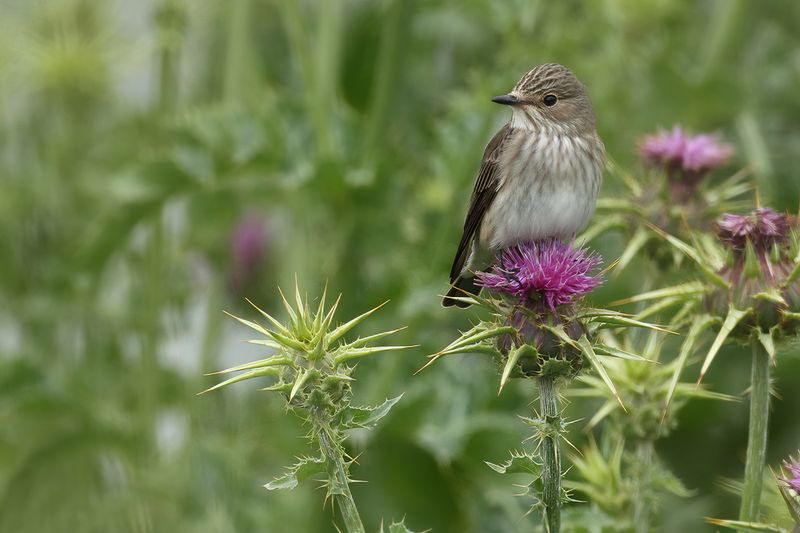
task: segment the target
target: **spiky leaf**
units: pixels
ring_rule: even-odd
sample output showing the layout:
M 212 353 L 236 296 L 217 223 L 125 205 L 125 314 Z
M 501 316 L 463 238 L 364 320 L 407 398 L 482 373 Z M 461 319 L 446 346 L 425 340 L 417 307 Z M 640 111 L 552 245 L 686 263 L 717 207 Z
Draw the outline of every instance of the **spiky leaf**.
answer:
M 268 490 L 290 490 L 296 487 L 303 480 L 316 475 L 326 473 L 326 462 L 324 457 L 314 458 L 316 457 L 302 457 L 296 464 L 288 468 L 286 473 L 278 477 L 263 486 Z
M 404 396 L 402 394 L 394 398 L 388 399 L 379 405 L 375 406 L 349 406 L 344 413 L 342 420 L 342 428 L 347 429 L 359 428 L 368 429 L 372 429 L 376 426 L 377 422 L 387 415 L 395 404 Z

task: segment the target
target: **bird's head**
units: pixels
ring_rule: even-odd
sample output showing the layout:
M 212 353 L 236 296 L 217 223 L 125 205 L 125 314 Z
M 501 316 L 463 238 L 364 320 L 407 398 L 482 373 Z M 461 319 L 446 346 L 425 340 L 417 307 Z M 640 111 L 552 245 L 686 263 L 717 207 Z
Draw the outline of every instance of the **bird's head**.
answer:
M 537 66 L 524 75 L 510 93 L 491 99 L 497 103 L 511 106 L 513 110 L 512 127 L 536 129 L 556 128 L 576 133 L 592 133 L 595 129 L 595 115 L 586 88 L 569 69 L 559 64 L 549 63 Z

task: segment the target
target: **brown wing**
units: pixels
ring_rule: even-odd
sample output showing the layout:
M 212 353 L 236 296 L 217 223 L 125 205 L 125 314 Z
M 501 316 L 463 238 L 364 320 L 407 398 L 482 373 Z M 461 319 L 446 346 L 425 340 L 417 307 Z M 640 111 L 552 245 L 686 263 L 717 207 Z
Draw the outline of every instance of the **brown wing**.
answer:
M 486 146 L 471 198 L 469 207 L 465 221 L 463 232 L 450 273 L 450 280 L 451 284 L 457 279 L 462 270 L 470 252 L 470 245 L 488 208 L 497 194 L 500 176 L 498 175 L 499 161 L 502 147 L 511 133 L 511 129 L 507 123 L 498 131 Z

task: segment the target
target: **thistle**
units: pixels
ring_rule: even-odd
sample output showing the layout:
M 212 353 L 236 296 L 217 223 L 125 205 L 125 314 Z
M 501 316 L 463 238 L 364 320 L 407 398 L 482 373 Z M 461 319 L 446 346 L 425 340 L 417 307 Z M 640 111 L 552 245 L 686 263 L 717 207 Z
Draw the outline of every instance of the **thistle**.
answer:
M 696 190 L 698 185 L 708 173 L 726 164 L 733 152 L 732 147 L 720 142 L 714 135 L 704 134 L 692 136 L 685 134 L 681 126 L 675 126 L 671 132 L 661 131 L 657 134 L 644 137 L 640 143 L 640 154 L 648 166 L 660 169 L 665 172 L 669 181 L 669 190 L 672 200 L 683 203 L 687 202 Z
M 613 169 L 628 191 L 622 198 L 602 199 L 598 202 L 598 217 L 592 227 L 583 234 L 587 241 L 611 229 L 620 229 L 628 234 L 626 250 L 620 256 L 618 271 L 624 269 L 637 254 L 643 251 L 661 267 L 666 268 L 676 264 L 683 258 L 663 247 L 656 230 L 661 230 L 674 235 L 684 236 L 687 228 L 707 228 L 708 222 L 726 211 L 739 208 L 742 203 L 738 199 L 752 188 L 745 180 L 747 174 L 743 169 L 721 182 L 710 179 L 713 173 L 727 164 L 733 153 L 732 147 L 719 141 L 715 136 L 707 134 L 688 135 L 678 125 L 670 132 L 663 131 L 643 138 L 638 146 L 646 170 L 641 176 L 634 176 L 612 165 Z
M 663 464 L 656 451 L 656 441 L 667 436 L 676 425 L 676 412 L 691 399 L 736 400 L 730 396 L 705 390 L 690 383 L 672 383 L 670 379 L 694 342 L 684 342 L 679 351 L 679 357 L 664 362 L 666 335 L 658 331 L 650 331 L 643 339 L 632 330 L 624 330 L 620 336 L 606 331 L 602 336 L 605 342 L 631 353 L 638 353 L 654 364 L 642 364 L 638 361 L 619 359 L 607 361 L 607 371 L 628 411 L 624 411 L 599 378 L 585 373 L 575 379 L 584 386 L 570 390 L 570 397 L 597 398 L 604 401 L 585 426 L 588 432 L 604 421 L 607 425 L 604 436 L 613 442 L 613 452 L 608 460 L 603 459 L 594 445 L 582 451 L 585 459 L 572 461 L 581 480 L 569 486 L 589 495 L 592 502 L 597 503 L 594 495 L 608 490 L 604 484 L 624 479 L 619 492 L 602 509 L 615 520 L 618 528 L 646 532 L 653 528 L 653 519 L 664 494 L 686 497 L 692 495 Z M 674 399 L 669 410 L 665 409 L 666 398 L 674 386 Z M 689 339 L 700 332 L 690 332 Z
M 346 438 L 345 430 L 359 428 L 372 429 L 400 398 L 393 398 L 373 407 L 351 405 L 354 364 L 358 360 L 378 353 L 403 349 L 410 346 L 371 346 L 375 342 L 401 330 L 393 330 L 345 341 L 345 335 L 375 312 L 381 305 L 336 327 L 333 322 L 339 299 L 327 310 L 324 292 L 316 309 L 310 307 L 295 284 L 295 306 L 291 305 L 280 292 L 289 321 L 284 324 L 247 300 L 267 320 L 267 325 L 229 315 L 264 336 L 247 342 L 273 350 L 269 357 L 220 371 L 213 374 L 231 373 L 235 375 L 204 391 L 208 392 L 245 380 L 264 377 L 274 378 L 272 384 L 261 390 L 277 392 L 283 397 L 287 408 L 310 425 L 309 439 L 319 447 L 320 457 L 303 457 L 283 475 L 264 485 L 268 490 L 291 489 L 305 478 L 321 476 L 329 497 L 340 510 L 345 530 L 349 532 L 363 532 L 364 528 L 350 490 L 349 464 L 353 461 L 346 455 L 343 445 Z
M 783 462 L 783 477 L 779 478 L 779 480 L 786 484 L 784 488 L 788 488 L 795 492 L 794 497 L 800 497 L 800 459 L 791 458 Z
M 692 315 L 693 328 L 699 330 L 716 325 L 718 332 L 704 360 L 698 381 L 702 380 L 723 344 L 729 338 L 751 343 L 753 355 L 751 381 L 750 418 L 747 461 L 740 519 L 752 522 L 756 517 L 762 485 L 762 473 L 765 462 L 769 400 L 769 384 L 770 364 L 775 362 L 778 342 L 797 337 L 800 320 L 800 245 L 797 234 L 797 218 L 767 208 L 759 208 L 746 215 L 725 214 L 717 221 L 716 236 L 705 234 L 692 235 L 693 245 L 660 231 L 661 237 L 675 249 L 694 261 L 704 280 L 650 292 L 628 301 L 645 301 L 654 297 L 661 298 L 660 309 L 665 297 L 673 304 L 682 304 L 682 315 Z M 682 363 L 676 369 L 676 377 L 684 367 Z
M 461 297 L 466 302 L 478 305 L 490 312 L 490 318 L 480 322 L 441 351 L 431 356 L 427 366 L 446 355 L 479 352 L 491 355 L 500 363 L 500 392 L 511 377 L 521 377 L 535 380 L 539 390 L 540 412 L 524 421 L 533 428 L 533 438 L 538 444 L 535 452 L 513 452 L 509 461 L 502 465 L 489 465 L 500 473 L 525 472 L 535 477 L 525 491 L 535 499 L 531 509 L 542 510 L 547 530 L 554 533 L 560 530 L 560 510 L 563 503 L 570 500 L 568 493 L 561 488 L 562 469 L 559 442 L 567 426 L 558 407 L 558 387 L 588 366 L 592 366 L 618 402 L 619 397 L 602 360 L 606 357 L 641 360 L 641 357 L 599 341 L 597 334 L 600 329 L 624 326 L 656 327 L 611 310 L 589 308 L 582 305 L 583 298 L 602 282 L 602 273 L 596 272 L 600 262 L 599 257 L 581 248 L 555 240 L 521 244 L 502 251 L 490 272 L 477 274 L 477 283 L 494 295 Z

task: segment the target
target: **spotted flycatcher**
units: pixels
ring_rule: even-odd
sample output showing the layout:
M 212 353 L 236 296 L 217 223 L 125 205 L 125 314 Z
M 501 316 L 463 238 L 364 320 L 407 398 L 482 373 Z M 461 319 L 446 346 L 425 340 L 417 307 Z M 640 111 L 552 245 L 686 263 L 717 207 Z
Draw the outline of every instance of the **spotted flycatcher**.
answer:
M 596 132 L 594 112 L 585 86 L 566 68 L 557 64 L 542 64 L 526 73 L 509 94 L 492 98 L 493 102 L 510 106 L 512 113 L 511 120 L 496 133 L 485 149 L 469 205 L 462 235 L 450 273 L 451 288 L 443 300 L 443 306 L 457 305 L 463 307 L 469 305 L 450 297 L 479 293 L 480 289 L 474 282 L 474 273 L 489 267 L 498 251 L 521 242 L 555 238 L 564 240 L 571 239 L 586 226 L 594 212 L 604 164 L 604 146 Z

